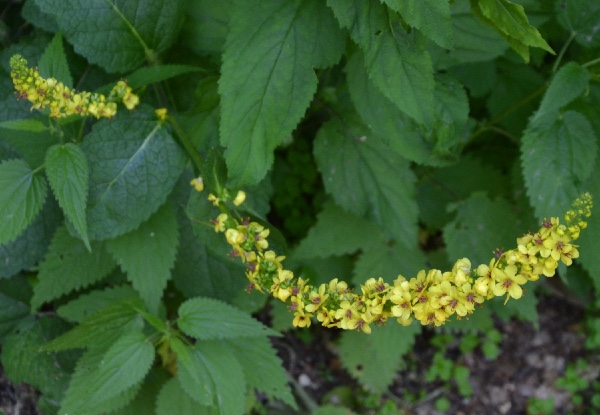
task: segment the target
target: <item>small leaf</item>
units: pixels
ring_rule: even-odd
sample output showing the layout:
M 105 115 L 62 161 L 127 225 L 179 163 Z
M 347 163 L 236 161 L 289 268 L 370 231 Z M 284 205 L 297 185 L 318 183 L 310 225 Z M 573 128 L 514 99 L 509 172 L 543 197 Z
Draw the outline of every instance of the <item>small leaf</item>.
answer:
M 318 168 L 321 172 L 325 188 L 339 205 L 358 216 L 367 216 L 377 222 L 388 236 L 396 239 L 399 243 L 411 245 L 417 239 L 417 208 L 414 195 L 414 186 L 415 178 L 407 162 L 390 151 L 377 137 L 364 135 L 365 127 L 348 118 L 344 125 L 338 121 L 330 121 L 319 130 L 314 145 L 314 152 Z
M 77 299 L 73 300 L 68 303 L 61 306 L 57 309 L 57 314 L 66 320 L 77 323 L 81 323 L 92 315 L 113 303 L 123 300 L 137 297 L 136 291 L 128 285 L 121 285 L 103 289 L 93 290 L 86 294 L 80 295 Z
M 49 148 L 46 154 L 46 171 L 49 183 L 59 204 L 63 210 L 66 216 L 71 222 L 83 240 L 88 250 L 91 250 L 87 234 L 86 205 L 88 190 L 88 166 L 85 156 L 79 147 L 71 143 L 61 145 L 56 145 Z
M 579 194 L 578 186 L 589 177 L 592 172 L 598 149 L 597 137 L 592 127 L 586 117 L 576 111 L 568 111 L 561 116 L 557 118 L 549 125 L 540 128 L 528 130 L 522 139 L 521 158 L 527 191 L 538 220 L 550 216 L 560 216 L 570 208 L 572 202 Z
M 166 50 L 175 40 L 181 19 L 181 2 L 172 0 L 140 0 L 129 2 L 94 1 L 92 13 L 88 3 L 77 0 L 34 0 L 41 10 L 55 18 L 58 25 L 78 53 L 84 56 L 92 63 L 98 64 L 109 72 L 126 72 L 139 66 L 147 59 L 155 59 L 154 53 L 160 53 Z
M 196 298 L 185 301 L 179 308 L 177 324 L 185 333 L 200 340 L 207 340 L 219 338 L 232 338 L 262 336 L 279 336 L 279 333 L 268 328 L 252 318 L 251 316 L 223 302 L 208 298 Z
M 317 217 L 317 222 L 309 231 L 307 237 L 302 240 L 294 253 L 294 258 L 302 258 L 327 257 L 333 255 L 351 254 L 361 249 L 366 249 L 386 239 L 382 232 L 374 222 L 355 216 L 331 202 L 327 202 Z
M 58 32 L 46 48 L 38 63 L 40 75 L 45 78 L 54 78 L 69 88 L 73 88 L 73 82 L 64 48 L 63 46 L 62 35 Z
M 149 311 L 153 313 L 157 313 L 163 291 L 171 275 L 170 271 L 174 264 L 178 245 L 178 231 L 175 213 L 169 204 L 165 204 L 148 220 L 140 225 L 136 230 L 111 240 L 107 241 L 107 249 L 119 264 L 129 280 L 145 302 Z
M 221 142 L 226 148 L 225 156 L 230 175 L 236 185 L 257 183 L 264 177 L 273 160 L 273 151 L 294 129 L 308 106 L 317 88 L 317 79 L 313 68 L 333 65 L 339 60 L 344 48 L 344 34 L 336 25 L 330 11 L 319 0 L 264 0 L 259 2 L 238 2 L 233 12 L 223 55 L 222 75 L 219 81 L 219 91 L 221 95 Z
M 418 29 L 426 36 L 434 41 L 442 47 L 448 49 L 452 49 L 453 44 L 450 11 L 449 3 L 445 1 L 433 0 L 408 1 L 404 0 L 383 0 L 389 7 L 400 13 L 403 18 L 409 25 Z
M 131 328 L 133 322 L 138 315 L 136 309 L 143 306 L 141 300 L 129 298 L 127 299 L 114 302 L 87 318 L 79 325 L 70 331 L 48 343 L 41 349 L 49 351 L 55 351 L 96 346 L 100 343 L 109 343 L 115 340 L 125 328 Z
M 45 131 L 48 127 L 39 120 L 31 119 L 21 119 L 17 120 L 13 120 L 5 121 L 0 122 L 0 128 L 11 130 L 29 132 L 37 133 Z
M 110 239 L 134 230 L 163 204 L 182 172 L 186 161 L 184 153 L 174 140 L 166 127 L 157 123 L 145 108 L 140 108 L 134 114 L 126 113 L 117 115 L 115 119 L 97 122 L 94 126 L 91 133 L 86 136 L 81 148 L 87 157 L 90 168 L 90 187 L 87 216 L 90 239 Z
M 43 207 L 47 191 L 47 184 L 42 176 L 33 172 L 26 162 L 22 160 L 10 160 L 0 163 L 0 244 L 4 244 L 13 240 L 32 222 Z
M 91 252 L 87 250 L 81 240 L 70 235 L 65 227 L 57 229 L 50 245 L 49 250 L 39 267 L 38 282 L 34 288 L 34 295 L 31 301 L 34 309 L 38 308 L 45 302 L 56 299 L 77 289 L 87 286 L 104 278 L 114 269 L 116 264 L 109 254 L 105 252 L 104 246 L 100 243 L 92 243 Z

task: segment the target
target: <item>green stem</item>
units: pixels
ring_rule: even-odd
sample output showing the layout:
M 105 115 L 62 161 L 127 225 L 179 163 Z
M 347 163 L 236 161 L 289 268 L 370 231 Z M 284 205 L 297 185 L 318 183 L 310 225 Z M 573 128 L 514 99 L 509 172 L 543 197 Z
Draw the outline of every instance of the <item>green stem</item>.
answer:
M 180 144 L 181 144 L 191 158 L 194 164 L 196 173 L 201 173 L 204 169 L 204 163 L 200 155 L 187 135 L 183 130 L 179 124 L 175 117 L 169 115 L 168 118 L 169 121 L 175 130 L 179 139 Z
M 600 57 L 593 60 L 587 62 L 581 65 L 584 68 L 588 68 L 586 67 L 592 66 L 598 63 L 600 63 Z
M 567 40 L 561 49 L 555 62 L 552 68 L 552 72 L 556 72 L 563 57 L 568 47 L 574 39 L 576 35 L 576 33 L 575 32 L 571 32 L 569 39 Z

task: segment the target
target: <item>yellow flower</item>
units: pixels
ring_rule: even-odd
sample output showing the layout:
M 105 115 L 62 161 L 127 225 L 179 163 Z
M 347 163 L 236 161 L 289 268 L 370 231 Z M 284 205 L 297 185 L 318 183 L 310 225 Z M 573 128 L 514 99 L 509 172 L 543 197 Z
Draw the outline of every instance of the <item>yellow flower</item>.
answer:
M 493 276 L 496 282 L 493 291 L 496 296 L 502 296 L 508 293 L 506 301 L 511 297 L 515 299 L 520 299 L 523 293 L 521 286 L 528 281 L 523 275 L 517 273 L 517 267 L 514 265 L 509 265 L 503 270 L 496 267 L 492 272 Z
M 200 176 L 191 180 L 190 185 L 194 186 L 195 190 L 199 192 L 202 192 L 204 189 L 204 185 L 203 178 Z
M 244 191 L 240 190 L 239 190 L 233 202 L 234 205 L 237 206 L 241 205 L 245 200 L 246 198 L 246 194 Z

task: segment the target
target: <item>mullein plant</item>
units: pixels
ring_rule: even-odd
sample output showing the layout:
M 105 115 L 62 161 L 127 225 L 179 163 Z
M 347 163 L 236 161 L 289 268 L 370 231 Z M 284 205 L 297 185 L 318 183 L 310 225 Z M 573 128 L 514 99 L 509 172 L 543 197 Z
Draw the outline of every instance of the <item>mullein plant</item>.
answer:
M 134 109 L 139 103 L 139 99 L 125 81 L 119 81 L 112 89 L 108 96 L 98 93 L 93 93 L 85 91 L 81 92 L 74 91 L 52 77 L 46 79 L 40 75 L 38 69 L 34 67 L 29 67 L 26 59 L 20 55 L 15 55 L 10 58 L 11 77 L 19 98 L 28 100 L 33 104 L 31 109 L 48 110 L 51 118 L 61 118 L 71 115 L 92 116 L 98 119 L 103 118 L 111 118 L 117 114 L 117 103 L 121 102 L 130 110 Z
M 517 239 L 517 248 L 505 251 L 497 250 L 489 263 L 474 267 L 468 258 L 459 259 L 450 271 L 443 272 L 437 269 L 421 270 L 415 277 L 408 279 L 400 275 L 390 284 L 379 278 L 370 278 L 356 290 L 352 290 L 347 283 L 336 278 L 317 287 L 283 267 L 284 257 L 269 249 L 269 229 L 248 219 L 233 217 L 222 199 L 210 194 L 208 199 L 223 212 L 213 221 L 215 232 L 223 233 L 232 250 L 230 256 L 240 259 L 246 266 L 246 275 L 249 280 L 248 290 L 257 290 L 289 303 L 289 309 L 294 313 L 293 326 L 308 327 L 315 320 L 325 327 L 358 330 L 370 333 L 372 324 L 381 325 L 391 318 L 406 326 L 416 320 L 423 325 L 441 326 L 455 313 L 459 319 L 473 313 L 476 306 L 495 297 L 519 299 L 523 296 L 523 285 L 528 281 L 536 281 L 542 276 L 553 277 L 560 261 L 569 267 L 579 255 L 576 245 L 571 244 L 587 226 L 586 218 L 591 215 L 592 197 L 588 192 L 574 200 L 572 208 L 565 215 L 563 224 L 557 217 L 545 219 L 537 232 L 530 232 Z M 241 190 L 233 201 L 236 206 L 244 202 L 245 194 Z M 197 190 L 202 190 L 202 178 L 191 181 Z

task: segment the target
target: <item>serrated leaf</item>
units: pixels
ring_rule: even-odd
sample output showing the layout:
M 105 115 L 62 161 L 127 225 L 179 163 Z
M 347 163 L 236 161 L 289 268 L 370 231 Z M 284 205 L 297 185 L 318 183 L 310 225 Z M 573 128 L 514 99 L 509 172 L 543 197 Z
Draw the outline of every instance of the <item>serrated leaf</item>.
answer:
M 153 314 L 157 312 L 163 292 L 171 275 L 171 269 L 174 264 L 177 251 L 179 234 L 174 210 L 169 204 L 165 204 L 145 222 L 133 231 L 114 239 L 107 241 L 106 245 L 108 250 L 119 264 L 122 270 L 126 273 L 129 280 L 145 302 L 149 311 Z
M 413 35 L 409 35 L 400 25 L 391 23 L 385 7 L 376 0 L 356 0 L 351 3 L 346 0 L 328 0 L 327 4 L 333 11 L 341 26 L 348 29 L 352 38 L 364 52 L 367 71 L 370 77 L 383 94 L 401 110 L 418 122 L 424 124 L 430 121 L 434 101 L 433 96 L 434 84 L 432 63 L 429 54 L 416 43 Z
M 336 25 L 330 11 L 319 0 L 264 0 L 260 1 L 241 1 L 237 3 L 232 16 L 224 52 L 219 89 L 221 96 L 221 143 L 227 148 L 225 154 L 230 175 L 236 185 L 257 183 L 264 177 L 273 160 L 273 150 L 290 134 L 302 117 L 316 90 L 317 80 L 313 67 L 323 67 L 335 64 L 341 56 L 345 42 L 344 34 Z
M 209 372 L 198 350 L 193 347 L 185 345 L 181 340 L 174 338 L 170 341 L 171 350 L 177 355 L 177 372 L 176 376 L 182 388 L 187 394 L 191 398 L 199 404 L 205 406 L 212 406 L 214 401 L 215 387 Z
M 76 145 L 71 143 L 53 146 L 47 151 L 45 164 L 47 177 L 51 187 L 58 202 L 67 217 L 71 222 L 83 240 L 89 251 L 91 249 L 87 233 L 86 208 L 86 204 L 88 192 L 88 167 L 86 157 L 80 148 Z
M 211 415 L 215 413 L 211 408 L 202 406 L 192 399 L 183 389 L 180 382 L 175 378 L 170 378 L 163 386 L 158 394 L 156 401 L 156 415 Z
M 38 282 L 34 288 L 34 295 L 31 301 L 34 309 L 39 308 L 43 303 L 60 297 L 73 291 L 90 285 L 104 278 L 115 268 L 116 264 L 109 254 L 105 252 L 103 244 L 99 243 L 92 243 L 89 252 L 81 240 L 70 235 L 65 227 L 58 229 L 55 233 L 47 253 L 39 267 Z
M 337 121 L 328 122 L 319 130 L 314 145 L 314 153 L 318 168 L 322 175 L 325 188 L 338 204 L 355 215 L 369 217 L 379 224 L 387 235 L 395 239 L 400 243 L 410 245 L 417 239 L 417 210 L 414 192 L 414 176 L 407 161 L 390 151 L 377 137 L 364 135 L 364 127 L 350 120 L 344 125 Z
M 90 187 L 87 216 L 90 239 L 107 239 L 116 237 L 135 229 L 163 204 L 183 170 L 186 158 L 183 152 L 173 139 L 167 128 L 157 123 L 146 109 L 138 109 L 134 115 L 126 113 L 111 120 L 97 122 L 80 147 L 87 157 L 90 168 Z
M 99 290 L 101 289 L 91 291 L 66 304 L 61 306 L 56 310 L 58 315 L 66 320 L 77 323 L 81 323 L 92 315 L 108 306 L 112 303 L 131 298 L 137 297 L 136 291 L 131 287 L 127 285 L 121 285 Z
M 456 205 L 456 218 L 444 227 L 443 234 L 449 259 L 452 264 L 457 260 L 465 257 L 469 258 L 474 269 L 478 264 L 488 264 L 493 257 L 495 248 L 506 250 L 516 248 L 516 238 L 524 233 L 527 229 L 520 229 L 518 220 L 509 203 L 500 198 L 492 201 L 483 193 L 473 193 L 467 200 Z M 494 234 L 494 238 L 489 237 Z
M 185 3 L 186 8 L 185 12 L 186 18 L 180 38 L 182 43 L 200 55 L 214 54 L 221 53 L 226 37 L 228 29 L 228 24 L 234 9 L 235 0 L 201 0 Z
M 349 373 L 363 385 L 375 393 L 384 393 L 393 380 L 397 372 L 402 366 L 402 357 L 411 350 L 416 337 L 421 331 L 421 327 L 415 324 L 405 327 L 394 323 L 383 327 L 375 327 L 370 335 L 366 336 L 362 333 L 354 331 L 344 331 L 341 336 L 338 350 L 342 363 Z
M 471 0 L 472 10 L 476 16 L 486 23 L 497 29 L 500 34 L 526 62 L 529 62 L 529 51 L 528 47 L 539 47 L 553 54 L 553 50 L 540 35 L 536 28 L 530 24 L 522 6 L 514 3 L 508 0 Z
M 261 337 L 246 338 L 243 343 L 238 341 L 228 341 L 227 344 L 233 351 L 235 357 L 242 367 L 248 390 L 257 390 L 261 392 L 266 393 L 269 398 L 278 399 L 297 410 L 297 405 L 293 395 L 288 384 L 289 376 L 282 366 L 282 363 L 275 350 L 267 338 Z
M 73 88 L 73 83 L 66 56 L 63 45 L 62 36 L 59 32 L 54 37 L 43 53 L 38 63 L 40 75 L 45 78 L 54 78 L 69 88 Z
M 12 120 L 4 121 L 0 122 L 0 128 L 11 130 L 38 133 L 47 130 L 47 128 L 45 124 L 38 120 L 32 119 L 21 119 L 17 120 Z
M 69 374 L 61 365 L 54 355 L 39 352 L 39 347 L 49 340 L 49 331 L 44 329 L 43 322 L 61 326 L 62 322 L 55 318 L 45 318 L 41 320 L 31 317 L 21 321 L 13 333 L 3 340 L 2 364 L 6 375 L 15 383 L 27 382 L 38 389 L 50 399 L 57 401 L 61 399 L 62 395 L 66 389 L 69 379 Z
M 431 0 L 412 1 L 400 0 L 383 0 L 389 7 L 400 13 L 403 18 L 409 25 L 418 29 L 426 36 L 434 41 L 443 48 L 451 49 L 453 44 L 451 20 L 449 3 L 445 1 Z
M 582 181 L 586 180 L 592 172 L 598 149 L 597 137 L 586 117 L 576 111 L 569 111 L 558 117 L 551 124 L 540 128 L 528 130 L 522 139 L 521 158 L 527 191 L 538 220 L 550 216 L 562 216 L 570 207 L 573 200 L 579 196 L 578 188 Z
M 180 75 L 203 71 L 203 69 L 195 66 L 187 65 L 157 65 L 159 66 L 143 67 L 128 75 L 127 75 L 126 79 L 129 86 L 134 89 L 138 89 L 151 84 L 160 82 Z
M 220 301 L 208 298 L 196 298 L 185 301 L 179 308 L 177 324 L 185 333 L 200 340 L 207 340 L 221 338 L 225 339 L 232 338 L 262 336 L 280 336 L 278 332 L 272 330 L 255 320 L 249 315 L 227 304 Z
M 137 308 L 144 307 L 140 299 L 127 299 L 114 302 L 98 311 L 86 319 L 78 326 L 44 346 L 42 350 L 55 351 L 96 346 L 100 343 L 111 343 L 126 329 L 140 324 L 130 324 L 135 320 L 138 315 Z
M 112 342 L 104 347 L 99 347 L 86 351 L 79 360 L 71 379 L 70 385 L 61 404 L 59 415 L 101 415 L 109 413 L 128 404 L 135 397 L 141 386 L 139 382 L 127 387 L 121 388 L 109 399 L 96 399 L 94 395 L 96 394 L 97 390 L 93 389 L 93 384 L 97 382 L 102 368 L 106 366 L 106 356 L 109 350 L 114 348 L 114 347 L 120 339 L 116 338 Z M 116 384 L 131 379 L 124 375 L 124 379 L 112 379 Z M 130 336 L 140 334 L 139 330 L 122 336 Z
M 207 369 L 215 388 L 215 400 L 219 415 L 243 414 L 244 410 L 244 406 L 246 399 L 246 383 L 243 370 L 239 362 L 229 348 L 223 346 L 222 342 L 218 341 L 207 341 L 196 343 L 195 348 L 199 351 L 199 355 Z
M 294 258 L 306 258 L 319 257 L 323 258 L 333 255 L 341 255 L 354 253 L 360 249 L 366 249 L 386 239 L 382 232 L 376 224 L 346 211 L 332 202 L 328 202 L 324 206 L 322 211 L 318 214 L 316 224 L 309 231 L 307 237 L 302 240 L 294 253 Z
M 126 406 L 111 413 L 111 415 L 155 414 L 156 401 L 160 391 L 167 381 L 173 378 L 161 367 L 153 367 L 145 378 L 140 390 L 136 394 L 135 398 Z M 168 415 L 176 415 L 172 413 Z
M 13 240 L 33 221 L 43 207 L 47 191 L 47 185 L 45 180 L 40 174 L 34 173 L 26 162 L 22 160 L 9 160 L 0 163 L 0 244 L 4 244 Z
M 30 268 L 41 261 L 47 250 L 57 226 L 63 221 L 62 213 L 54 200 L 49 200 L 44 205 L 40 213 L 34 220 L 16 239 L 9 243 L 0 245 L 0 278 L 9 278 L 15 275 L 24 269 Z
M 545 117 L 554 115 L 554 113 L 580 96 L 585 92 L 589 84 L 589 76 L 588 71 L 575 62 L 569 62 L 560 68 L 560 69 L 554 76 L 541 102 L 538 110 L 533 118 L 530 122 L 530 126 L 535 127 L 537 122 L 541 120 Z
M 98 64 L 109 72 L 127 72 L 139 66 L 147 59 L 156 59 L 154 54 L 164 52 L 175 40 L 181 20 L 181 2 L 173 0 L 139 0 L 124 2 L 115 2 L 103 0 L 84 1 L 78 0 L 36 0 L 36 4 L 43 12 L 53 16 L 69 42 L 73 44 L 75 51 L 84 56 L 92 63 Z
M 592 0 L 563 0 L 555 2 L 558 20 L 563 27 L 569 32 L 576 34 L 575 38 L 579 44 L 589 48 L 600 46 L 600 32 L 598 29 L 598 23 L 600 20 L 600 3 Z

